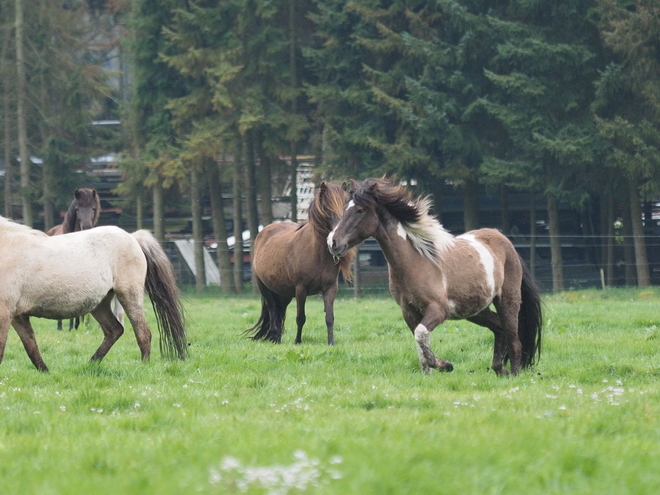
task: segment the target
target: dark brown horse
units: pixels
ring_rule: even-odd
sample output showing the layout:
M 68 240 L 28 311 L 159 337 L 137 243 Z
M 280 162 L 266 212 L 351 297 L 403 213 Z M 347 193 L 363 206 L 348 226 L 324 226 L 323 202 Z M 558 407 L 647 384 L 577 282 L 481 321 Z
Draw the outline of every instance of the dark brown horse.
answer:
M 58 235 L 85 230 L 95 227 L 98 221 L 101 210 L 99 195 L 95 189 L 83 188 L 75 189 L 74 198 L 66 213 L 62 223 L 53 227 L 47 231 L 47 235 L 51 236 Z M 79 317 L 70 320 L 69 329 L 78 328 L 79 324 Z M 57 326 L 57 330 L 62 330 L 62 321 L 58 319 Z
M 338 288 L 338 276 L 340 269 L 346 281 L 352 279 L 351 264 L 354 251 L 347 251 L 346 256 L 337 261 L 328 251 L 325 239 L 339 220 L 348 197 L 344 186 L 323 182 L 317 190 L 308 211 L 308 222 L 303 224 L 291 222 L 274 223 L 267 226 L 255 238 L 252 268 L 258 288 L 262 296 L 262 312 L 255 326 L 247 330 L 255 340 L 264 339 L 279 343 L 282 336 L 287 307 L 295 296 L 297 304 L 297 332 L 295 344 L 301 343 L 302 329 L 306 321 L 305 304 L 307 296 L 322 293 L 324 302 L 325 320 L 327 328 L 328 344 L 333 345 L 334 314 L 333 305 Z
M 510 241 L 495 229 L 480 229 L 455 237 L 445 230 L 429 212 L 431 204 L 428 198 L 413 198 L 405 188 L 385 179 L 368 179 L 360 183 L 352 182 L 349 201 L 341 221 L 327 238 L 328 248 L 333 255 L 342 256 L 352 247 L 369 237 L 374 237 L 380 246 L 388 263 L 391 293 L 401 308 L 404 319 L 415 336 L 421 368 L 427 373 L 432 367 L 444 372 L 453 370 L 451 362 L 436 358 L 429 346 L 429 333 L 446 319 L 465 319 L 492 330 L 494 337 L 493 370 L 499 375 L 508 374 L 503 365 L 510 359 L 512 373 L 517 374 L 521 368 L 531 366 L 541 353 L 542 319 L 540 294 L 528 271 Z M 496 311 L 490 309 L 491 302 Z
M 48 230 L 47 234 L 50 236 L 90 229 L 97 225 L 101 209 L 99 196 L 95 189 L 83 188 L 75 189 L 74 198 L 66 213 L 62 224 L 56 226 Z

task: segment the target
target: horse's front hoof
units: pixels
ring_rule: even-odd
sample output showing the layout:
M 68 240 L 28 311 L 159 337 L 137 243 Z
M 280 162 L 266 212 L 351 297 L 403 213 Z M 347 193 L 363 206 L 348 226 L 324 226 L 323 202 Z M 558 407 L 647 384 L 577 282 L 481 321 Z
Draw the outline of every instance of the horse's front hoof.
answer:
M 449 372 L 453 371 L 453 365 L 451 362 L 444 360 L 437 359 L 436 362 L 436 369 L 441 372 Z
M 449 361 L 438 359 L 436 359 L 436 369 L 441 372 L 449 372 L 453 371 L 453 364 Z

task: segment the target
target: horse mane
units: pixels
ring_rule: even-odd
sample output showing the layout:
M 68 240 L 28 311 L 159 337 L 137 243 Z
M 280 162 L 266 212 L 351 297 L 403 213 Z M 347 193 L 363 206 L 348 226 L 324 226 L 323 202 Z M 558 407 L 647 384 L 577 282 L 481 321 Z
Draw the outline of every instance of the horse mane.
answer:
M 321 244 L 325 246 L 327 236 L 334 228 L 337 221 L 343 214 L 344 208 L 348 197 L 345 184 L 341 185 L 328 182 L 324 182 L 316 189 L 314 197 L 308 209 L 308 223 L 312 228 L 315 235 Z M 353 276 L 351 263 L 356 251 L 352 249 L 343 257 L 339 261 L 340 269 L 345 280 L 351 281 Z
M 403 186 L 396 184 L 385 178 L 368 179 L 359 184 L 352 194 L 352 199 L 356 205 L 361 205 L 374 210 L 379 205 L 383 207 L 396 219 L 400 222 L 407 236 L 416 250 L 421 254 L 437 264 L 441 253 L 453 245 L 455 237 L 443 227 L 434 215 L 429 213 L 432 206 L 432 202 L 429 196 L 414 198 L 409 190 Z
M 74 199 L 70 205 L 65 215 L 62 225 L 63 229 L 63 233 L 67 233 L 74 232 L 76 229 L 77 216 L 76 209 L 78 207 L 87 207 L 94 206 L 96 207 L 92 225 L 96 225 L 99 218 L 101 209 L 100 204 L 100 199 L 95 189 L 83 188 L 79 188 L 75 190 Z

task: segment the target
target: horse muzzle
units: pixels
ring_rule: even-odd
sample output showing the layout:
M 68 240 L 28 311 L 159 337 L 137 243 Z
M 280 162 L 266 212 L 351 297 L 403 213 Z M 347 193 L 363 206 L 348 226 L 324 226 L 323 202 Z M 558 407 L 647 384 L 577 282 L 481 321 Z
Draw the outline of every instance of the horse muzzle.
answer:
M 348 249 L 347 245 L 342 243 L 338 243 L 334 237 L 334 231 L 331 231 L 327 238 L 327 242 L 328 248 L 330 252 L 335 259 L 343 257 L 346 253 Z

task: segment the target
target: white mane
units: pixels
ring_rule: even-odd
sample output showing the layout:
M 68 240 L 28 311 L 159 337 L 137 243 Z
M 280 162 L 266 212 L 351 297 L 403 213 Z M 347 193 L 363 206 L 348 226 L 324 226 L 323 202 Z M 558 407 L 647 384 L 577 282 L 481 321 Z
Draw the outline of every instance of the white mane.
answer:
M 432 261 L 437 265 L 439 264 L 439 256 L 448 249 L 454 245 L 455 240 L 454 236 L 441 225 L 437 218 L 429 213 L 431 205 L 431 200 L 427 197 L 418 199 L 414 206 L 419 211 L 420 217 L 418 220 L 412 223 L 402 223 L 403 228 L 408 236 L 412 244 L 419 253 Z

